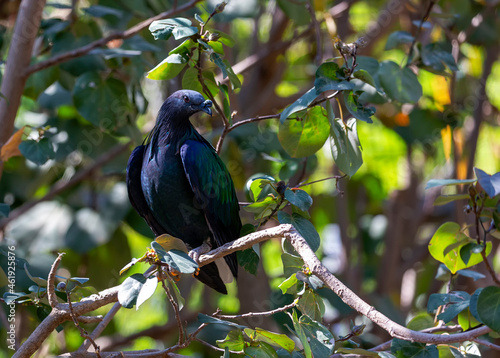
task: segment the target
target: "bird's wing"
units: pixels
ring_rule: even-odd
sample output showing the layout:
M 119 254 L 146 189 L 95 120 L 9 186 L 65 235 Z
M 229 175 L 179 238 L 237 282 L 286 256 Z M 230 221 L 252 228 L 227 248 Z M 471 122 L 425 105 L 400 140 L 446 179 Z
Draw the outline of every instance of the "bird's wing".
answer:
M 166 233 L 164 229 L 157 221 L 154 217 L 145 199 L 142 188 L 141 181 L 141 172 L 145 148 L 145 145 L 140 145 L 134 149 L 129 159 L 127 166 L 127 173 L 126 180 L 129 199 L 133 207 L 146 221 L 156 236 Z
M 222 161 L 210 144 L 200 137 L 199 140 L 187 140 L 180 149 L 180 153 L 184 168 L 185 173 L 196 198 L 198 204 L 204 212 L 208 224 L 213 234 L 216 245 L 221 246 L 238 238 L 241 230 L 241 223 L 239 215 L 239 206 L 235 191 L 233 182 L 227 169 Z M 225 256 L 226 260 L 235 278 L 237 272 L 236 255 L 232 254 Z

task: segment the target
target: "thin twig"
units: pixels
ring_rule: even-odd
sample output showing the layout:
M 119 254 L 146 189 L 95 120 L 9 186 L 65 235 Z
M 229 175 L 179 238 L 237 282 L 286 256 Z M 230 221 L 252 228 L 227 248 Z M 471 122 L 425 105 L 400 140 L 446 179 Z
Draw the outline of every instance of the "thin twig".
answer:
M 108 325 L 121 307 L 121 304 L 117 301 L 110 310 L 102 320 L 91 333 L 90 336 L 93 340 L 97 339 L 97 338 Z M 87 351 L 91 343 L 91 341 L 89 340 L 85 340 L 82 344 L 77 351 L 78 352 L 83 352 Z
M 308 186 L 309 185 L 324 181 L 334 179 L 339 180 L 347 177 L 347 174 L 343 174 L 345 175 L 339 176 L 337 175 L 321 179 L 310 182 L 304 183 L 299 183 L 296 187 Z
M 482 339 L 476 338 L 474 339 L 472 339 L 472 341 L 478 344 L 480 344 L 488 347 L 492 349 L 499 350 L 500 352 L 500 346 L 492 343 L 488 341 Z
M 100 348 L 95 342 L 89 335 L 87 331 L 82 327 L 80 325 L 73 310 L 73 308 L 71 300 L 70 291 L 66 291 L 68 307 L 69 307 L 69 312 L 75 326 L 79 329 L 81 337 L 82 337 L 88 340 L 93 346 L 96 354 L 98 358 L 101 358 L 100 352 Z
M 437 1 L 435 0 L 431 0 L 428 6 L 424 15 L 421 19 L 418 27 L 413 40 L 410 47 L 408 55 L 407 66 L 411 63 L 412 57 L 414 50 L 415 45 L 421 33 L 423 24 L 428 18 L 434 5 L 435 5 Z
M 263 317 L 270 316 L 274 314 L 282 312 L 292 308 L 296 306 L 298 302 L 298 299 L 294 300 L 291 304 L 272 310 L 263 312 L 251 312 L 243 314 L 237 315 L 224 315 L 216 313 L 212 316 L 222 319 L 237 319 L 253 317 Z
M 57 307 L 58 302 L 57 297 L 55 293 L 55 278 L 57 269 L 59 265 L 64 254 L 65 253 L 59 253 L 58 256 L 54 262 L 52 266 L 48 276 L 47 289 L 47 296 L 49 303 L 49 305 L 53 308 Z
M 178 304 L 173 297 L 168 287 L 165 282 L 165 277 L 161 277 L 162 286 L 173 308 L 179 331 L 178 343 L 176 344 L 181 345 L 184 341 L 184 329 L 180 315 L 179 308 Z M 159 272 L 163 273 L 163 270 Z
M 218 351 L 225 352 L 225 349 L 217 347 L 213 345 L 198 338 L 194 338 L 193 340 L 198 342 L 214 350 Z M 233 354 L 237 354 L 242 355 L 246 353 L 243 351 L 239 351 L 229 350 L 229 352 Z

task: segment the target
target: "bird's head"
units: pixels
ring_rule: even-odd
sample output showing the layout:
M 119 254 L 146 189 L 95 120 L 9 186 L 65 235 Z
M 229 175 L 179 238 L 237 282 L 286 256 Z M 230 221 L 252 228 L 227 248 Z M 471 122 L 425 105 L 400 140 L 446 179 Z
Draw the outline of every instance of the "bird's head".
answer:
M 180 90 L 173 93 L 166 101 L 171 109 L 175 109 L 178 115 L 185 116 L 189 117 L 195 113 L 202 111 L 212 116 L 211 106 L 212 108 L 212 101 L 206 99 L 199 93 L 195 91 L 191 90 Z

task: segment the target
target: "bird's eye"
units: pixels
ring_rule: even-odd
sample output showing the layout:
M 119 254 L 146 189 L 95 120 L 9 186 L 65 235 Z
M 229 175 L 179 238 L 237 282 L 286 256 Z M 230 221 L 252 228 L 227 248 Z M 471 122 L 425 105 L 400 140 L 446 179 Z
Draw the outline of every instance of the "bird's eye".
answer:
M 184 95 L 183 98 L 184 102 L 188 103 L 190 100 L 188 96 L 186 95 Z

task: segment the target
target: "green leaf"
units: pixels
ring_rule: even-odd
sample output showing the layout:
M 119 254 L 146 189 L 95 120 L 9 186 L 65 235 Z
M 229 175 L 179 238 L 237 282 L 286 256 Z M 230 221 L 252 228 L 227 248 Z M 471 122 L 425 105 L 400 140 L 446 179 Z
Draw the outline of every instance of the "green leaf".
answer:
M 28 266 L 25 262 L 24 266 L 24 270 L 29 279 L 35 283 L 40 287 L 47 287 L 47 280 L 43 278 L 39 277 L 36 277 L 32 276 L 28 269 Z
M 373 120 L 371 118 L 375 113 L 375 107 L 366 107 L 358 101 L 358 94 L 353 93 L 353 91 L 343 91 L 342 93 L 345 105 L 351 115 L 360 120 L 364 121 L 368 123 L 373 123 Z
M 478 302 L 479 296 L 483 289 L 482 287 L 477 289 L 476 290 L 471 296 L 470 300 L 469 309 L 471 314 L 475 319 L 481 323 L 483 323 L 479 315 L 478 310 Z
M 472 254 L 479 254 L 483 251 L 483 246 L 474 242 L 470 242 L 460 247 L 461 248 L 459 253 L 461 258 L 464 262 L 466 264 L 468 263 Z
M 226 65 L 222 59 L 219 55 L 215 53 L 211 53 L 210 56 L 210 60 L 213 62 L 221 69 L 224 80 L 227 76 L 228 78 L 228 70 Z M 199 40 L 198 40 L 199 42 L 201 41 Z
M 445 205 L 452 202 L 459 200 L 469 199 L 470 196 L 467 194 L 456 194 L 452 195 L 441 195 L 436 198 L 433 204 L 434 206 L 438 206 Z
M 456 271 L 456 274 L 466 277 L 471 278 L 475 281 L 479 279 L 482 279 L 486 277 L 485 275 L 479 272 L 471 270 L 464 269 Z
M 156 67 L 149 71 L 146 77 L 150 79 L 157 80 L 168 80 L 173 78 L 179 74 L 186 65 L 188 61 L 186 58 L 178 54 L 172 54 L 166 58 L 159 64 Z
M 309 245 L 312 250 L 315 251 L 319 248 L 320 244 L 320 237 L 314 226 L 310 221 L 299 215 L 295 213 L 292 215 L 282 211 L 278 211 L 278 219 L 281 224 L 292 224 L 299 233 L 306 241 Z
M 123 82 L 113 78 L 102 79 L 98 72 L 86 72 L 77 78 L 73 91 L 73 102 L 79 113 L 89 122 L 102 129 L 112 131 L 125 124 L 124 117 L 128 115 L 131 111 L 131 105 L 128 99 L 127 90 Z
M 234 330 L 229 331 L 225 339 L 223 340 L 218 340 L 216 341 L 218 346 L 222 348 L 226 348 L 226 346 L 229 350 L 236 351 L 241 351 L 245 348 L 245 343 L 242 332 L 238 329 L 234 329 Z
M 314 290 L 316 290 L 324 286 L 324 283 L 317 276 L 313 275 L 307 275 L 302 272 L 303 271 L 298 271 L 296 275 L 298 280 L 302 281 L 306 283 Z
M 252 195 L 252 200 L 256 201 L 262 199 L 262 195 L 263 191 L 271 186 L 271 184 L 277 182 L 271 177 L 267 178 L 256 177 L 258 178 L 253 178 L 250 185 L 250 192 Z
M 7 218 L 9 216 L 10 212 L 10 207 L 9 205 L 4 203 L 0 203 L 0 219 Z
M 334 347 L 334 338 L 330 331 L 324 326 L 320 323 L 311 319 L 311 318 L 306 315 L 302 315 L 298 322 L 302 329 L 309 342 L 310 347 L 313 357 L 328 357 L 332 354 Z
M 293 313 L 288 315 L 292 318 L 292 320 L 295 332 L 302 344 L 306 358 L 313 358 L 313 356 L 310 344 L 304 328 L 298 318 L 297 311 L 293 309 Z M 302 317 L 306 317 L 308 316 L 304 316 Z M 326 355 L 324 356 L 328 356 L 330 355 Z
M 252 246 L 251 248 L 241 251 L 237 251 L 237 258 L 239 265 L 243 267 L 246 271 L 254 275 L 255 276 L 257 272 L 258 264 L 260 259 L 259 256 Z
M 430 315 L 427 313 L 421 313 L 419 314 L 418 314 L 410 320 L 406 326 L 409 329 L 417 331 L 420 331 L 427 328 L 435 326 L 434 325 L 434 318 Z
M 314 86 L 316 90 L 316 96 L 326 91 L 335 90 L 351 90 L 355 87 L 354 83 L 347 81 L 344 73 L 344 69 L 339 68 L 339 66 L 334 62 L 326 62 L 319 66 L 316 72 L 316 77 L 315 81 Z
M 285 196 L 284 194 L 285 199 L 289 201 L 292 204 L 296 206 L 301 210 L 304 211 L 308 211 L 313 202 L 312 198 L 310 197 L 308 193 L 303 190 L 299 189 L 291 189 L 287 188 L 285 191 Z
M 370 73 L 365 70 L 361 69 L 359 70 L 358 70 L 353 73 L 353 77 L 354 77 L 370 85 L 375 88 L 377 87 L 373 78 L 370 74 Z
M 136 303 L 136 309 L 137 311 L 142 303 L 143 303 L 153 295 L 158 285 L 158 280 L 156 276 L 151 276 L 146 279 L 146 281 L 142 286 L 137 296 Z
M 244 207 L 244 210 L 250 212 L 254 213 L 255 220 L 258 220 L 270 215 L 277 206 L 277 199 L 271 195 L 265 197 L 262 201 L 259 201 L 251 204 Z
M 282 112 L 280 116 L 280 124 L 284 123 L 287 118 L 292 114 L 298 112 L 307 108 L 313 101 L 317 96 L 316 90 L 314 87 L 308 91 L 303 95 L 284 110 Z
M 478 168 L 474 168 L 475 173 L 478 181 L 490 198 L 493 198 L 499 194 L 500 194 L 500 172 L 493 175 L 489 175 L 482 170 Z
M 446 323 L 450 322 L 453 319 L 461 312 L 469 306 L 470 300 L 470 296 L 468 293 L 461 291 L 455 291 L 445 295 L 449 296 L 448 297 L 448 301 L 445 310 L 437 316 L 438 319 L 443 321 Z M 432 296 L 436 294 L 432 294 Z M 429 300 L 430 303 L 430 297 Z
M 385 61 L 380 64 L 379 74 L 380 84 L 389 97 L 402 103 L 416 103 L 422 95 L 422 88 L 415 74 L 408 67 L 402 68 L 399 65 L 392 61 Z
M 386 42 L 385 49 L 386 51 L 389 50 L 393 49 L 402 44 L 409 44 L 413 42 L 414 40 L 414 36 L 412 36 L 409 32 L 403 31 L 395 31 L 389 35 Z
M 173 290 L 179 309 L 180 311 L 184 307 L 185 301 L 181 294 L 179 289 L 176 283 L 170 275 L 167 275 L 167 278 L 169 283 Z
M 330 123 L 330 134 L 332 139 L 331 146 L 332 153 L 335 163 L 341 171 L 351 177 L 354 175 L 361 166 L 363 162 L 360 143 L 357 132 L 356 119 L 352 118 L 348 120 L 345 126 L 341 119 L 334 118 L 333 110 L 329 101 L 326 104 L 328 116 Z
M 288 253 L 282 253 L 281 258 L 283 263 L 284 275 L 287 277 L 289 277 L 296 274 L 296 272 L 301 271 L 304 264 L 304 262 L 302 258 Z
M 441 44 L 437 43 L 432 43 L 423 47 L 421 51 L 421 58 L 424 65 L 437 72 L 445 71 L 446 67 L 453 71 L 458 71 L 457 65 L 453 56 L 450 52 L 443 49 Z
M 210 316 L 200 313 L 198 313 L 198 320 L 200 323 L 215 324 L 219 324 L 227 326 L 234 327 L 241 329 L 247 328 L 248 327 L 232 322 L 223 320 Z
M 467 264 L 463 260 L 460 256 L 460 251 L 462 247 L 468 244 L 467 236 L 461 232 L 460 227 L 457 223 L 451 222 L 447 222 L 440 226 L 430 241 L 428 246 L 430 254 L 438 261 L 444 263 L 449 270 L 454 274 L 459 270 L 473 266 L 483 261 L 482 254 L 472 253 Z M 491 252 L 491 242 L 488 242 L 486 248 L 486 256 Z M 448 247 L 453 244 L 453 249 L 449 251 Z
M 223 85 L 220 85 L 220 92 L 219 92 L 221 96 L 223 104 L 223 108 L 224 114 L 228 120 L 230 125 L 232 125 L 231 106 L 230 108 L 229 90 L 228 88 L 225 84 L 221 84 Z
M 149 30 L 153 35 L 156 41 L 157 39 L 167 40 L 173 34 L 175 39 L 179 39 L 185 37 L 192 36 L 198 32 L 197 28 L 191 26 L 192 22 L 188 19 L 184 18 L 174 18 L 168 19 L 154 21 L 149 25 Z
M 323 112 L 323 107 L 315 106 L 307 111 L 299 120 L 291 120 L 285 121 L 279 125 L 278 139 L 283 147 L 289 155 L 295 158 L 300 158 L 309 156 L 321 149 L 328 138 L 329 132 L 329 123 L 327 118 Z
M 480 292 L 477 303 L 477 312 L 481 321 L 493 330 L 500 333 L 500 288 L 495 286 L 487 286 Z
M 271 345 L 276 347 L 283 348 L 289 352 L 293 351 L 295 347 L 295 343 L 288 337 L 284 334 L 280 334 L 265 330 L 261 328 L 256 327 L 255 329 L 245 328 L 244 331 L 247 336 L 253 341 L 264 342 Z
M 289 277 L 287 279 L 280 283 L 278 287 L 280 288 L 283 294 L 287 293 L 288 290 L 296 285 L 298 282 L 296 275 L 296 272 Z
M 435 187 L 441 186 L 458 185 L 474 183 L 477 179 L 466 179 L 462 180 L 456 179 L 432 179 L 428 181 L 426 185 L 425 190 Z
M 168 252 L 169 251 L 174 249 L 188 253 L 188 251 L 186 245 L 183 241 L 168 234 L 163 234 L 157 237 L 156 237 L 154 241 L 160 245 L 163 249 L 163 250 Z
M 34 140 L 26 140 L 20 143 L 19 148 L 20 151 L 23 156 L 37 165 L 42 165 L 46 163 L 50 159 L 55 158 L 55 154 L 52 142 L 47 138 L 43 138 L 38 141 Z
M 256 343 L 253 343 L 248 346 L 245 347 L 244 351 L 246 355 L 247 356 L 253 358 L 279 358 L 276 352 L 273 348 L 273 347 L 268 344 L 264 342 L 260 342 Z
M 160 257 L 161 261 L 166 263 L 173 269 L 182 273 L 186 273 L 190 274 L 195 272 L 198 267 L 198 265 L 186 252 L 175 249 L 172 249 L 167 252 L 156 242 L 152 242 L 151 246 Z
M 312 319 L 316 321 L 321 321 L 323 316 L 325 312 L 325 308 L 324 304 L 323 299 L 310 289 L 307 289 L 302 296 L 300 296 L 298 303 L 298 307 L 302 313 L 308 315 Z
M 142 288 L 146 281 L 146 277 L 142 274 L 137 273 L 127 278 L 120 286 L 118 293 L 118 302 L 125 308 L 132 308 L 136 302 L 139 294 Z
M 425 343 L 411 342 L 396 338 L 393 338 L 391 345 L 391 352 L 399 358 L 439 358 L 439 353 L 437 347 L 434 345 L 426 345 Z

